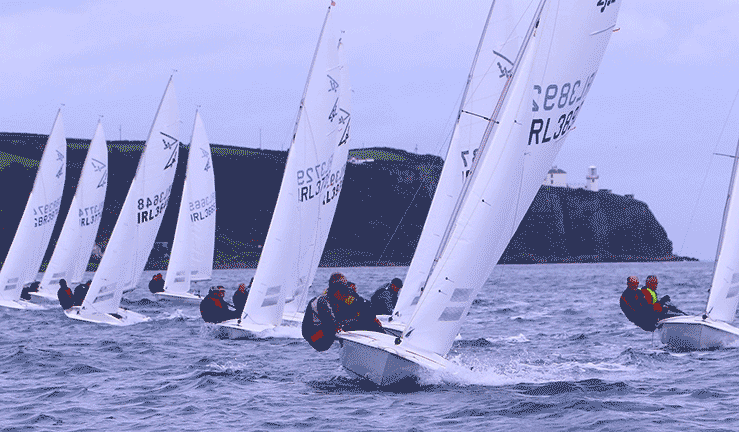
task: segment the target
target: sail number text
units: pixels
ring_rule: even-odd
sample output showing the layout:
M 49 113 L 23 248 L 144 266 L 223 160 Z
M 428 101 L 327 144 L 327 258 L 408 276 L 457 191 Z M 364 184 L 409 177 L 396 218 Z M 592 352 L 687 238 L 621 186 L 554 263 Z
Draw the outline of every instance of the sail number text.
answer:
M 556 140 L 568 132 L 572 127 L 578 113 L 595 77 L 595 73 L 592 73 L 583 84 L 581 80 L 576 80 L 573 85 L 569 82 L 561 84 L 551 84 L 545 87 L 534 85 L 535 98 L 532 109 L 533 113 L 544 111 L 544 116 L 540 117 L 535 113 L 532 120 L 529 134 L 528 145 L 546 143 L 552 140 Z M 546 111 L 557 110 L 554 116 L 547 116 Z
M 203 220 L 207 218 L 216 212 L 215 193 L 216 192 L 212 192 L 209 196 L 201 199 L 189 202 L 190 218 L 192 222 Z
M 60 209 L 61 197 L 56 200 L 48 204 L 43 205 L 33 208 L 34 218 L 34 227 L 39 227 L 51 222 L 55 221 Z
M 302 202 L 310 200 L 319 196 L 323 191 L 327 191 L 326 196 L 322 197 L 324 205 L 336 196 L 340 187 L 340 181 L 343 177 L 342 170 L 332 171 L 333 154 L 327 161 L 317 165 L 303 169 L 297 171 L 297 184 L 299 188 L 298 201 Z M 330 191 L 328 187 L 334 187 Z
M 166 209 L 172 186 L 170 185 L 167 190 L 151 197 L 141 198 L 138 201 L 138 206 L 137 221 L 139 224 L 151 221 L 163 214 Z
M 104 202 L 91 206 L 83 208 L 79 208 L 79 211 L 78 215 L 79 219 L 79 223 L 81 227 L 93 225 L 98 221 L 101 216 L 104 205 Z

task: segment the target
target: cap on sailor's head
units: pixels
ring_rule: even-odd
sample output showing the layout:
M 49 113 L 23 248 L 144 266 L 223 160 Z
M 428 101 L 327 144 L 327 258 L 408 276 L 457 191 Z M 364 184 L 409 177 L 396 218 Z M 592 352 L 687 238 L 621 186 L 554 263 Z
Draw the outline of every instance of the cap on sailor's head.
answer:
M 658 280 L 656 276 L 654 275 L 649 275 L 646 280 L 646 283 L 648 287 L 657 286 L 658 282 Z
M 627 279 L 627 285 L 630 286 L 638 286 L 639 282 L 638 277 L 634 276 L 629 276 Z

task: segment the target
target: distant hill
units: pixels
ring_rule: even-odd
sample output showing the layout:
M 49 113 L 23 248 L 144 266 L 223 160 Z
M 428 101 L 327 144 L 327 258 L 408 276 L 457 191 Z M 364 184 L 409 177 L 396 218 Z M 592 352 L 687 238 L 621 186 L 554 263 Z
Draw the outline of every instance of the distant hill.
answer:
M 336 215 L 321 262 L 323 266 L 409 265 L 426 217 L 443 164 L 442 158 L 429 155 L 418 155 L 395 149 L 371 148 L 349 152 L 356 163 L 349 163 Z M 501 259 L 501 263 L 578 262 L 682 260 L 672 254 L 672 243 L 645 203 L 610 193 L 561 188 L 542 187 Z M 212 149 L 217 194 L 217 223 L 214 264 L 216 268 L 255 267 L 268 229 L 284 169 L 287 153 L 283 151 L 259 150 L 213 144 Z M 45 135 L 0 132 L 0 184 L 4 185 L 0 210 L 0 258 L 4 260 L 23 212 L 46 140 Z M 133 178 L 143 146 L 143 141 L 108 141 L 109 157 L 109 183 L 105 210 L 96 242 L 104 249 Z M 165 269 L 174 232 L 182 191 L 188 146 L 181 144 L 175 182 L 154 250 L 147 264 L 147 269 Z M 90 140 L 68 139 L 68 163 L 67 177 L 60 215 L 52 237 L 51 246 L 55 244 L 76 187 Z M 43 262 L 47 263 L 53 250 L 50 246 Z M 89 268 L 94 269 L 97 263 L 93 258 Z

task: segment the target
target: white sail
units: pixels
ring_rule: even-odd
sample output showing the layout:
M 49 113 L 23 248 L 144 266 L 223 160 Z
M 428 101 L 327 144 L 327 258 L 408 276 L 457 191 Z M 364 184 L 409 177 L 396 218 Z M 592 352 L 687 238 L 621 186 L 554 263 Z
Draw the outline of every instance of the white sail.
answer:
M 165 291 L 172 293 L 184 293 L 189 290 L 191 281 L 211 279 L 214 250 L 216 219 L 215 185 L 210 146 L 200 114 L 196 112 L 187 166 L 186 175 L 173 245 L 165 280 Z
M 65 279 L 70 288 L 74 288 L 75 284 L 81 282 L 93 248 L 103 210 L 107 187 L 108 171 L 108 151 L 102 125 L 99 121 L 90 144 L 78 183 L 75 194 L 54 251 L 39 288 L 38 294 L 55 299 L 60 279 Z
M 739 183 L 737 179 L 737 167 L 739 163 L 739 141 L 735 154 L 732 174 L 722 226 L 713 278 L 706 310 L 706 314 L 712 319 L 729 323 L 733 322 L 739 302 L 739 223 L 731 222 L 739 220 L 739 201 L 733 198 L 739 193 Z
M 0 305 L 17 308 L 24 308 L 18 303 L 23 285 L 35 280 L 52 234 L 59 211 L 66 175 L 67 149 L 61 112 L 59 109 L 45 147 L 27 204 L 12 243 L 0 272 Z
M 179 115 L 172 80 L 170 79 L 162 99 L 139 162 L 138 168 L 98 269 L 94 277 L 89 291 L 79 311 L 80 315 L 97 313 L 104 314 L 113 314 L 118 312 L 123 291 L 135 287 L 139 280 L 152 248 L 168 203 L 177 164 L 179 145 Z
M 524 10 L 515 10 L 511 2 L 499 2 L 492 3 L 469 76 L 458 116 L 437 188 L 402 289 L 393 314 L 394 324 L 406 324 L 419 299 L 440 246 L 445 230 L 475 157 L 488 124 L 488 119 L 495 107 L 511 72 L 513 64 L 536 8 L 536 2 L 520 5 Z
M 337 43 L 330 21 L 331 8 L 329 8 L 308 79 L 272 220 L 241 320 L 246 323 L 277 326 L 282 320 L 286 299 L 290 301 L 289 314 L 303 311 L 306 292 L 314 277 L 330 228 L 341 188 L 347 158 L 349 122 L 348 96 L 342 87 L 348 83 L 345 69 L 339 65 Z
M 472 179 L 467 188 L 456 218 L 450 226 L 448 240 L 428 281 L 427 287 L 404 333 L 404 343 L 441 355 L 447 353 L 466 316 L 470 306 L 515 232 L 521 213 L 525 213 L 542 180 L 573 124 L 593 80 L 615 24 L 619 3 L 604 1 L 602 5 L 588 0 L 562 1 L 547 1 L 534 37 L 513 81 L 497 125 L 493 126 L 484 150 L 473 168 Z

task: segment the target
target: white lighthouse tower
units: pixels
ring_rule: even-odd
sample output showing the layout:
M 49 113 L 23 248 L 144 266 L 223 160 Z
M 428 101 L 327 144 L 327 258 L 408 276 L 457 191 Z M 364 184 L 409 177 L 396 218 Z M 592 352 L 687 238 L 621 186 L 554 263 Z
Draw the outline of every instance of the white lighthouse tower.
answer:
M 599 191 L 598 186 L 598 177 L 597 170 L 595 166 L 590 166 L 588 169 L 588 173 L 586 176 L 586 180 L 585 189 L 595 192 Z

